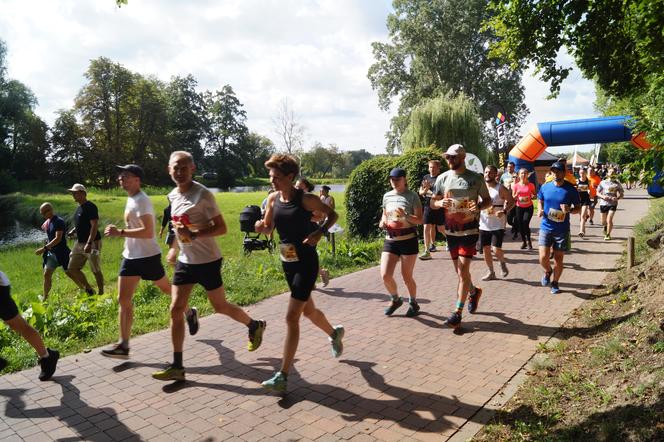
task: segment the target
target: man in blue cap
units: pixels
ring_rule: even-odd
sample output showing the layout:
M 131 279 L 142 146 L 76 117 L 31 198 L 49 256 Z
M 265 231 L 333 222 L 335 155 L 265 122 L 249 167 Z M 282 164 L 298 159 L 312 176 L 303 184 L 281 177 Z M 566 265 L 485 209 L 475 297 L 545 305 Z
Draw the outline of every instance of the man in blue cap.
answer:
M 564 253 L 568 246 L 570 227 L 570 213 L 579 213 L 581 207 L 579 195 L 577 189 L 565 179 L 566 167 L 562 162 L 556 162 L 551 167 L 551 172 L 555 175 L 555 179 L 542 185 L 538 193 L 539 207 L 538 216 L 542 218 L 539 235 L 539 253 L 540 263 L 544 271 L 544 275 L 541 280 L 542 286 L 551 286 L 551 294 L 560 293 L 559 280 L 563 270 Z M 551 248 L 553 250 L 554 268 L 551 267 L 550 256 Z

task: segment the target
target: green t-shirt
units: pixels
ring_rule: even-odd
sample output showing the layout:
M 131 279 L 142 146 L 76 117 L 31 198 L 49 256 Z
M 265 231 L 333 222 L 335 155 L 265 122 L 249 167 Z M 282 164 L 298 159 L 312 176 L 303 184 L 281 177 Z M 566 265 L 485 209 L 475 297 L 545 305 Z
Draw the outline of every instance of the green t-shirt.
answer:
M 417 193 L 408 189 L 407 189 L 402 193 L 398 193 L 394 190 L 384 193 L 382 206 L 385 211 L 387 220 L 388 227 L 392 229 L 407 229 L 416 225 L 410 223 L 406 218 L 402 217 L 397 213 L 397 209 L 402 208 L 407 215 L 413 215 L 418 207 L 420 210 L 422 207 L 421 201 Z
M 445 231 L 446 235 L 458 236 L 463 236 L 479 234 L 479 210 L 474 213 L 468 209 L 469 201 L 478 202 L 480 197 L 483 200 L 491 199 L 483 176 L 479 174 L 466 169 L 462 174 L 458 175 L 453 170 L 449 170 L 438 177 L 434 190 L 434 194 L 453 199 L 453 206 L 445 209 Z

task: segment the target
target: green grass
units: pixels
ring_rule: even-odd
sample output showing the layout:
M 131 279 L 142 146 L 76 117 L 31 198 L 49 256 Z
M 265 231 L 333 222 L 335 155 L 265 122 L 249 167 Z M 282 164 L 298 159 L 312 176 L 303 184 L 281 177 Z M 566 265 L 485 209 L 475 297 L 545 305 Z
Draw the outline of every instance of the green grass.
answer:
M 8 275 L 12 283 L 12 295 L 22 309 L 24 316 L 44 334 L 47 344 L 66 353 L 74 353 L 115 340 L 117 336 L 117 278 L 123 246 L 123 238 L 104 238 L 102 245 L 102 270 L 105 276 L 106 296 L 86 297 L 60 269 L 55 271 L 50 299 L 42 305 L 37 298 L 42 292 L 41 258 L 33 253 L 38 245 L 12 247 L 0 250 L 0 269 Z M 245 257 L 241 246 L 244 235 L 240 230 L 239 213 L 247 205 L 259 205 L 265 196 L 265 192 L 219 193 L 215 196 L 228 227 L 228 233 L 216 239 L 224 256 L 223 277 L 229 300 L 239 305 L 248 305 L 288 290 L 277 254 L 271 255 L 266 251 L 257 251 Z M 337 255 L 332 257 L 330 244 L 324 240 L 319 245 L 321 266 L 328 268 L 332 278 L 376 264 L 379 259 L 382 241 L 364 242 L 347 241 L 343 236 L 337 236 Z M 142 282 L 135 296 L 135 322 L 132 334 L 136 335 L 168 327 L 168 299 L 149 283 Z M 20 202 L 17 210 L 21 219 L 34 219 L 33 224 L 41 223 L 37 207 L 46 200 L 54 205 L 56 213 L 70 217 L 77 206 L 70 195 L 52 194 L 16 195 Z M 28 345 L 5 327 L 0 327 L 0 346 L 2 356 L 10 360 L 10 371 L 35 365 L 34 353 Z M 102 228 L 109 223 L 121 225 L 127 195 L 115 195 L 115 192 L 91 190 L 88 198 L 98 206 Z M 190 304 L 198 306 L 203 315 L 213 313 L 202 288 L 197 286 Z M 165 193 L 150 195 L 160 222 L 162 209 L 167 205 Z M 345 226 L 344 193 L 334 193 L 339 215 L 339 224 Z M 84 272 L 94 288 L 94 279 L 86 265 Z M 166 246 L 160 241 L 165 258 Z M 173 270 L 167 269 L 170 277 Z

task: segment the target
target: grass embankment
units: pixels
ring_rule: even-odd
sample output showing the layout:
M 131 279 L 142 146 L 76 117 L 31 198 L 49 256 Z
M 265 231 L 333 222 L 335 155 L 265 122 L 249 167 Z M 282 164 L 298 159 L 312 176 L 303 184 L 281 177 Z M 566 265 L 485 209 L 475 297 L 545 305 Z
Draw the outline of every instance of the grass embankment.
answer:
M 634 228 L 639 264 L 631 269 L 622 268 L 605 282 L 605 289 L 597 290 L 593 298 L 579 308 L 552 341 L 540 347 L 527 372 L 530 376 L 513 397 L 475 439 L 481 441 L 511 440 L 520 441 L 575 441 L 586 440 L 645 441 L 664 440 L 664 314 L 663 299 L 664 249 L 652 250 L 647 247 L 646 240 L 657 232 L 664 233 L 664 199 L 652 201 L 650 213 Z
M 117 340 L 118 331 L 117 316 L 117 279 L 124 239 L 116 238 L 104 238 L 102 245 L 102 264 L 106 289 L 106 295 L 86 297 L 60 269 L 56 270 L 53 280 L 53 289 L 47 303 L 40 303 L 37 298 L 42 292 L 41 257 L 35 256 L 34 251 L 39 245 L 7 248 L 0 251 L 0 267 L 11 279 L 13 296 L 22 309 L 23 315 L 42 332 L 48 345 L 69 354 Z M 265 192 L 225 193 L 215 194 L 228 228 L 228 233 L 217 239 L 224 256 L 223 277 L 229 299 L 236 304 L 247 305 L 287 290 L 278 255 L 271 255 L 266 251 L 257 251 L 245 257 L 242 250 L 243 235 L 239 225 L 239 213 L 247 205 L 254 204 L 259 205 L 265 196 Z M 321 265 L 328 268 L 333 278 L 378 263 L 381 242 L 347 242 L 342 235 L 337 241 L 337 255 L 333 258 L 329 242 L 322 241 L 319 246 Z M 168 327 L 168 299 L 149 283 L 142 282 L 135 296 L 135 321 L 132 334 L 136 335 Z M 6 327 L 0 327 L 0 354 L 11 361 L 8 370 L 15 371 L 34 365 L 36 361 L 33 350 Z M 51 202 L 58 214 L 71 216 L 77 205 L 67 194 L 35 194 L 31 195 L 17 195 L 22 220 L 29 216 L 37 222 L 39 205 L 45 201 Z M 121 190 L 101 191 L 90 191 L 89 199 L 98 205 L 102 228 L 110 222 L 121 226 L 126 197 Z M 197 305 L 203 315 L 213 313 L 202 288 L 197 285 L 190 305 Z M 166 195 L 150 194 L 160 222 L 162 209 L 167 205 Z M 344 194 L 334 194 L 340 218 L 339 224 L 345 226 Z M 87 266 L 83 269 L 94 288 L 94 280 Z M 161 242 L 164 258 L 166 246 Z M 166 269 L 171 277 L 173 269 Z

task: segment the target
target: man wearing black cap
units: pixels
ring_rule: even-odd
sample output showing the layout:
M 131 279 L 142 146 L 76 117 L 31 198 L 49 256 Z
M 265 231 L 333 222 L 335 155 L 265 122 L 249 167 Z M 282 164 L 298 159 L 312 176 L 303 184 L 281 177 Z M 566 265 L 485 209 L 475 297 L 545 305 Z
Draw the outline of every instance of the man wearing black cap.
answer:
M 128 196 L 124 214 L 126 228 L 119 229 L 112 223 L 105 228 L 105 235 L 109 237 L 124 237 L 125 241 L 121 266 L 118 281 L 119 312 L 120 342 L 107 349 L 101 351 L 102 356 L 121 359 L 126 359 L 129 355 L 129 342 L 133 320 L 133 306 L 132 299 L 135 291 L 141 279 L 151 281 L 165 294 L 171 296 L 171 287 L 161 262 L 161 250 L 155 238 L 155 219 L 153 206 L 149 198 L 141 189 L 141 182 L 143 178 L 143 171 L 140 166 L 133 164 L 122 166 L 116 166 L 119 172 L 118 181 L 121 187 L 127 192 Z M 189 330 L 192 335 L 198 331 L 197 310 L 193 308 L 188 310 L 186 315 L 189 326 Z
M 565 164 L 556 161 L 551 167 L 551 171 L 555 175 L 555 179 L 542 185 L 538 193 L 539 207 L 538 216 L 542 218 L 539 235 L 539 253 L 540 263 L 544 271 L 544 275 L 541 280 L 542 287 L 551 284 L 551 294 L 560 293 L 559 280 L 563 270 L 563 264 L 564 252 L 568 247 L 570 228 L 570 213 L 579 213 L 581 205 L 578 192 L 574 186 L 565 179 L 566 171 Z M 554 267 L 552 271 L 549 255 L 553 248 Z
M 477 310 L 482 293 L 481 289 L 473 285 L 470 272 L 470 265 L 473 257 L 476 253 L 476 245 L 479 238 L 479 223 L 480 211 L 492 207 L 492 200 L 483 176 L 465 168 L 466 151 L 462 145 L 454 144 L 448 148 L 444 156 L 448 164 L 449 170 L 438 177 L 431 202 L 432 207 L 445 209 L 445 232 L 450 253 L 458 279 L 456 308 L 445 322 L 446 326 L 456 329 L 460 326 L 465 303 L 468 298 L 468 309 L 471 314 Z

